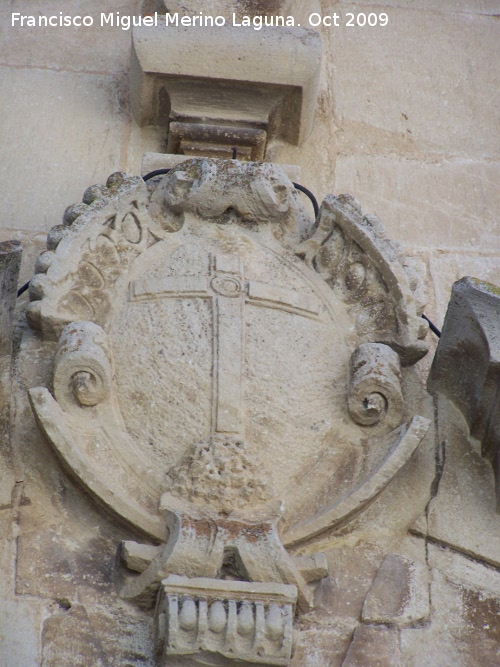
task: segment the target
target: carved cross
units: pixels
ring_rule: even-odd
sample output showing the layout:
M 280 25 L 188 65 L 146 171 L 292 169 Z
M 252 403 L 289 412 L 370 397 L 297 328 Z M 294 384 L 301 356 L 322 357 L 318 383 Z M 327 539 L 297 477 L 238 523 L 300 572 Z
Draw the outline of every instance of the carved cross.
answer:
M 241 434 L 242 370 L 244 355 L 245 303 L 281 310 L 316 319 L 319 314 L 319 302 L 315 297 L 252 280 L 245 281 L 243 267 L 238 256 L 219 253 L 210 257 L 209 276 L 173 276 L 158 278 L 142 278 L 132 283 L 130 297 L 134 302 L 162 298 L 211 298 L 213 303 L 214 348 L 213 353 L 214 382 L 213 391 L 214 396 L 212 422 L 214 432 L 228 434 Z

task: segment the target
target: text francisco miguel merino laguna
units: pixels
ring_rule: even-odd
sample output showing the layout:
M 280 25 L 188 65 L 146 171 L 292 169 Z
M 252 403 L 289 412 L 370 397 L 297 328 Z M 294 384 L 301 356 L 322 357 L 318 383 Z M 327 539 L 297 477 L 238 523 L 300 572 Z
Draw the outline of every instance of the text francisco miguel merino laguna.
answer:
M 189 16 L 179 15 L 179 12 L 162 14 L 156 13 L 144 16 L 138 16 L 122 15 L 118 12 L 105 13 L 101 12 L 99 18 L 88 15 L 67 15 L 62 12 L 52 15 L 24 15 L 15 11 L 11 16 L 11 27 L 91 27 L 95 25 L 102 27 L 118 27 L 124 30 L 128 30 L 132 27 L 155 27 L 162 24 L 167 25 L 191 27 L 195 26 L 204 27 L 223 27 L 227 24 L 237 27 L 250 27 L 257 30 L 267 26 L 297 27 L 301 25 L 295 22 L 294 16 L 243 16 L 239 18 L 233 12 L 231 21 L 222 16 L 215 16 L 205 15 L 202 11 L 197 15 Z M 314 13 L 308 17 L 308 27 L 316 27 L 322 23 L 328 25 L 320 14 Z M 326 17 L 332 21 L 336 16 Z M 335 21 L 329 25 L 339 25 Z

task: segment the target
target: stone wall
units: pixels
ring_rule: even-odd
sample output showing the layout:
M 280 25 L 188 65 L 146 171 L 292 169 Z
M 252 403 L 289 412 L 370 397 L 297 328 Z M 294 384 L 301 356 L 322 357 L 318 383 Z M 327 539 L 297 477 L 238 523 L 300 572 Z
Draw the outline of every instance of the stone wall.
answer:
M 392 0 L 378 3 L 321 2 L 322 14 L 386 12 L 390 19 L 387 28 L 321 28 L 324 54 L 316 119 L 312 135 L 301 148 L 279 143 L 269 146 L 268 160 L 301 167 L 301 182 L 321 200 L 329 193 L 355 195 L 366 213 L 374 213 L 383 221 L 388 237 L 401 243 L 423 281 L 428 305 L 425 313 L 441 327 L 453 282 L 466 273 L 500 285 L 499 114 L 498 0 Z M 315 548 L 327 552 L 330 574 L 316 591 L 317 613 L 301 618 L 299 647 L 292 664 L 297 667 L 407 666 L 455 666 L 500 665 L 498 620 L 500 594 L 498 534 L 491 469 L 472 446 L 464 420 L 442 397 L 435 429 L 399 477 L 355 524 L 334 542 L 326 534 Z M 20 354 L 13 378 L 4 371 L 0 397 L 15 392 L 10 440 L 4 437 L 0 497 L 0 600 L 0 662 L 8 667 L 152 666 L 151 613 L 120 600 L 111 578 L 117 543 L 135 536 L 111 519 L 72 481 L 35 424 L 26 389 L 48 382 L 49 371 L 40 340 L 28 332 L 22 340 L 27 296 L 19 298 L 13 350 Z M 24 246 L 19 284 L 30 279 L 49 230 L 60 222 L 65 209 L 92 183 L 105 183 L 109 174 L 118 170 L 139 175 L 143 153 L 165 151 L 165 131 L 153 127 L 139 128 L 129 112 L 128 71 L 132 33 L 113 26 L 95 29 L 10 27 L 10 14 L 98 14 L 102 11 L 132 13 L 138 4 L 132 0 L 87 1 L 15 0 L 0 7 L 0 136 L 2 140 L 0 241 L 19 240 Z M 417 373 L 405 376 L 413 408 L 431 418 L 435 409 L 416 378 L 426 379 L 435 341 L 429 333 L 431 353 L 417 364 Z M 392 586 L 431 591 L 394 605 L 394 597 L 380 595 Z M 453 443 L 453 454 L 443 461 L 443 443 Z

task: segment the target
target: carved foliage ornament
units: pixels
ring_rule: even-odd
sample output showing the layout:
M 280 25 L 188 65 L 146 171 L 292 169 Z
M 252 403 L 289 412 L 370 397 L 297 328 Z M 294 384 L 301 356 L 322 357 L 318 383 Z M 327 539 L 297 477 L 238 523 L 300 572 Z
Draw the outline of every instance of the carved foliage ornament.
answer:
M 415 293 L 416 285 L 400 252 L 384 238 L 379 221 L 362 215 L 356 202 L 347 197 L 325 199 L 316 226 L 310 221 L 291 182 L 276 165 L 197 159 L 186 162 L 149 184 L 118 174 L 86 191 L 83 202 L 67 209 L 62 226 L 52 229 L 30 288 L 29 322 L 48 341 L 57 340 L 52 384 L 29 391 L 39 425 L 73 474 L 98 501 L 149 539 L 150 544 L 123 543 L 117 559 L 116 583 L 122 597 L 151 605 L 159 594 L 157 629 L 162 657 L 188 654 L 269 664 L 288 664 L 291 653 L 291 625 L 295 606 L 304 611 L 312 607 L 312 580 L 326 574 L 325 563 L 291 556 L 288 548 L 347 523 L 374 499 L 412 455 L 427 430 L 428 420 L 407 413 L 402 374 L 426 352 Z

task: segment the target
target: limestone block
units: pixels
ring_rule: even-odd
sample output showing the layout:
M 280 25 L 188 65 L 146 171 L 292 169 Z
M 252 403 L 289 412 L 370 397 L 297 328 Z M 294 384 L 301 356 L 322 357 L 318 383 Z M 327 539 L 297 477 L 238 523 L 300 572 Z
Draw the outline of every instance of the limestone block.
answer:
M 154 655 L 153 621 L 152 615 L 124 604 L 113 597 L 110 601 L 93 605 L 86 603 L 86 610 L 90 623 L 96 634 L 101 646 L 109 667 L 130 665 L 144 667 L 157 667 Z
M 46 231 L 59 221 L 68 201 L 75 200 L 87 186 L 90 179 L 102 179 L 117 168 L 120 155 L 122 124 L 123 120 L 115 93 L 116 87 L 114 79 L 109 76 L 59 72 L 31 69 L 3 69 L 0 78 L 0 98 L 9 100 L 9 113 L 3 113 L 0 122 L 0 134 L 3 138 L 3 159 L 0 168 L 0 180 L 9 183 L 9 196 L 5 197 L 0 218 L 0 226 L 13 227 L 23 230 Z M 44 124 L 44 132 L 39 132 L 41 118 L 48 119 Z
M 362 619 L 365 623 L 384 624 L 394 624 L 401 627 L 413 624 L 429 616 L 429 585 L 427 567 L 424 563 L 408 559 L 396 554 L 388 554 L 381 565 L 373 584 L 365 600 L 362 613 Z
M 25 484 L 25 502 L 20 509 L 19 536 L 17 542 L 17 567 L 16 594 L 73 602 L 87 600 L 102 606 L 113 606 L 117 601 L 110 575 L 110 570 L 116 548 L 116 543 L 126 535 L 101 515 L 84 496 L 57 472 L 55 461 L 45 452 L 45 467 L 38 469 L 39 461 L 34 462 L 33 469 L 40 478 L 43 474 L 47 488 L 32 484 Z M 64 498 L 64 510 L 61 502 Z
M 382 219 L 390 235 L 408 246 L 425 248 L 474 249 L 478 247 L 488 248 L 490 253 L 500 250 L 500 238 L 497 229 L 500 206 L 498 191 L 495 185 L 499 181 L 500 163 L 465 160 L 452 160 L 432 163 L 395 157 L 354 155 L 339 158 L 335 173 L 335 192 L 350 192 Z
M 497 569 L 490 566 L 483 560 L 469 557 L 465 554 L 440 544 L 428 543 L 428 562 L 430 567 L 444 575 L 450 583 L 466 588 L 470 588 L 478 592 L 483 592 L 485 598 L 500 599 L 500 573 Z
M 335 71 L 333 83 L 336 121 L 343 131 L 342 143 L 345 147 L 363 149 L 376 147 L 384 153 L 391 149 L 410 154 L 442 152 L 447 155 L 464 155 L 477 158 L 499 156 L 497 88 L 490 83 L 498 78 L 498 60 L 490 57 L 497 47 L 497 26 L 491 17 L 471 12 L 428 12 L 392 7 L 384 8 L 377 6 L 370 11 L 386 11 L 390 23 L 384 28 L 355 27 L 331 30 L 324 37 L 329 39 Z M 349 11 L 356 14 L 368 7 L 359 8 L 355 3 L 343 3 L 341 9 L 344 16 Z
M 39 667 L 40 643 L 40 626 L 41 622 L 39 605 L 36 601 L 14 600 L 2 596 L 0 607 L 0 664 L 4 667 Z
M 145 571 L 152 561 L 159 553 L 160 547 L 152 545 L 141 544 L 131 541 L 123 541 L 121 556 L 127 568 L 140 573 Z
M 326 619 L 321 623 L 310 622 L 297 631 L 297 645 L 294 651 L 290 667 L 340 667 L 344 658 L 352 638 L 353 629 L 352 625 L 339 616 Z
M 68 0 L 63 7 L 41 0 L 19 0 L 13 5 L 0 9 L 0 64 L 18 67 L 50 68 L 56 70 L 99 72 L 123 71 L 126 67 L 130 56 L 130 31 L 123 30 L 118 26 L 100 25 L 101 12 L 114 15 L 118 12 L 121 16 L 134 15 L 138 4 L 133 0 L 109 0 L 104 4 L 98 0 L 89 0 L 83 4 L 78 0 Z M 23 15 L 41 16 L 58 16 L 61 10 L 65 16 L 91 16 L 94 20 L 93 27 L 31 27 L 17 23 L 11 26 L 11 12 L 17 12 Z
M 76 596 L 75 568 L 71 566 L 71 557 L 54 530 L 44 530 L 38 534 L 30 532 L 21 534 L 18 540 L 18 558 L 16 592 L 21 595 L 37 596 L 55 599 L 66 599 L 73 600 Z
M 399 644 L 399 631 L 396 627 L 391 627 L 372 625 L 361 625 L 355 630 L 353 638 L 341 667 L 363 667 L 369 665 L 372 667 L 403 667 L 403 663 Z

